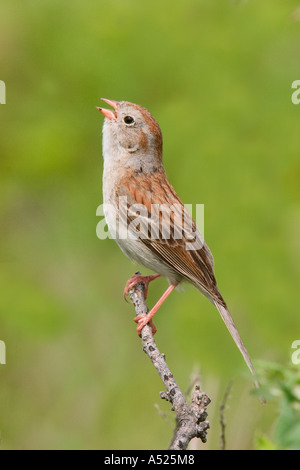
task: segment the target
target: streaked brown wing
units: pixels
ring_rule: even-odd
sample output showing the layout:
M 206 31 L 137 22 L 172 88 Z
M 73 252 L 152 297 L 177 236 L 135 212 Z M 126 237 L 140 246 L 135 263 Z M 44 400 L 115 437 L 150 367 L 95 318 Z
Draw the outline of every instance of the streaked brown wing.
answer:
M 152 173 L 151 178 L 147 177 L 142 173 L 136 174 L 136 176 L 121 181 L 117 192 L 117 196 L 126 196 L 128 201 L 127 226 L 133 221 L 136 216 L 135 212 L 131 213 L 130 206 L 137 203 L 141 204 L 147 208 L 147 214 L 140 218 L 142 221 L 139 228 L 141 236 L 140 240 L 159 258 L 182 276 L 191 282 L 210 297 L 225 306 L 226 305 L 218 289 L 214 275 L 213 260 L 212 256 L 205 242 L 201 243 L 201 248 L 188 250 L 186 247 L 191 241 L 192 234 L 195 234 L 197 227 L 190 214 L 185 211 L 185 223 L 188 228 L 182 234 L 181 238 L 176 237 L 176 227 L 182 225 L 182 217 L 184 206 L 173 188 L 168 181 L 164 172 Z M 167 240 L 164 236 L 164 212 L 158 214 L 159 218 L 159 224 L 157 224 L 156 231 L 157 238 L 153 239 L 149 230 L 151 222 L 151 209 L 153 214 L 153 204 L 165 204 L 176 208 L 170 215 L 170 219 L 166 220 L 166 224 L 171 221 L 170 236 Z M 200 232 L 197 232 L 201 238 Z

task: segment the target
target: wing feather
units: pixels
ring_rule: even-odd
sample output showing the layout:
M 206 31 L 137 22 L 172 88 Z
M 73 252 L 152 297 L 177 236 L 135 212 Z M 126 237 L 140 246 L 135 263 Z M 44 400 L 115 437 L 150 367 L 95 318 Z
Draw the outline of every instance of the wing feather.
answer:
M 142 173 L 120 182 L 116 196 L 127 196 L 127 210 L 125 223 L 129 226 L 137 217 L 135 203 L 142 204 L 146 209 L 139 216 L 139 238 L 156 256 L 166 263 L 181 276 L 193 283 L 199 289 L 212 301 L 216 301 L 222 305 L 226 305 L 217 287 L 214 271 L 213 258 L 191 215 L 186 210 L 182 202 L 178 197 L 175 191 L 166 178 L 165 173 L 159 172 L 147 177 Z M 197 237 L 201 242 L 199 249 L 187 249 L 187 245 Z M 165 205 L 166 211 L 158 212 L 158 205 Z M 179 228 L 183 226 L 183 213 L 185 224 L 180 237 Z M 153 217 L 156 211 L 157 219 L 153 222 Z M 154 237 L 151 229 L 151 223 L 154 230 Z M 168 215 L 167 207 L 172 209 Z M 170 221 L 170 229 L 168 234 L 168 227 Z M 166 232 L 169 237 L 165 236 Z

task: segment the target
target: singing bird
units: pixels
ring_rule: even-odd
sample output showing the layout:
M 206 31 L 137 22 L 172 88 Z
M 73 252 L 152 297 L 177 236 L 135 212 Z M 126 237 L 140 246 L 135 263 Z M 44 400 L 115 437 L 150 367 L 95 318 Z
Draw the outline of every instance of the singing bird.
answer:
M 105 117 L 103 128 L 103 153 L 104 161 L 103 182 L 104 216 L 109 229 L 122 251 L 132 260 L 154 271 L 153 275 L 145 276 L 135 275 L 128 281 L 124 293 L 125 297 L 136 283 L 144 281 L 146 297 L 149 282 L 161 276 L 166 277 L 170 286 L 146 316 L 137 316 L 134 320 L 138 323 L 137 330 L 138 334 L 148 322 L 152 327 L 153 334 L 156 330 L 152 318 L 164 301 L 181 282 L 188 281 L 203 293 L 217 308 L 251 372 L 255 376 L 254 367 L 227 306 L 217 286 L 214 271 L 213 257 L 194 221 L 184 208 L 183 204 L 167 179 L 162 160 L 162 132 L 157 122 L 146 108 L 130 102 L 102 99 L 114 109 L 97 108 Z M 133 208 L 137 206 L 145 208 L 139 218 L 139 231 L 134 231 L 132 224 L 136 212 Z M 176 208 L 170 212 L 166 211 L 158 212 L 157 207 Z M 163 228 L 169 224 L 169 237 L 164 236 Z M 126 210 L 122 209 L 120 201 L 126 201 Z M 185 221 L 184 230 L 182 227 L 182 214 L 184 214 Z M 191 239 L 197 242 L 195 246 L 190 247 Z M 155 237 L 148 229 L 154 227 Z M 128 236 L 120 236 L 121 230 Z M 255 386 L 259 386 L 255 379 Z

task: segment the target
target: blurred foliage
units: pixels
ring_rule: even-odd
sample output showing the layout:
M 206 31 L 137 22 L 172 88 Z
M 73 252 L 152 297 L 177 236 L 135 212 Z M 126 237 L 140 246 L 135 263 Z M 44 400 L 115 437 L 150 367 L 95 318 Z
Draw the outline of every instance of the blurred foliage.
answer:
M 261 377 L 262 390 L 268 402 L 273 401 L 277 402 L 278 414 L 272 433 L 272 439 L 265 436 L 258 435 L 256 439 L 256 448 L 259 450 L 300 450 L 300 370 L 298 365 L 292 366 L 279 364 L 271 362 L 261 362 L 259 369 Z
M 291 104 L 292 82 L 299 78 L 300 6 L 297 0 L 193 0 L 140 2 L 136 0 L 63 0 L 0 0 L 0 79 L 6 82 L 7 104 L 0 106 L 0 337 L 6 343 L 7 365 L 0 365 L 0 434 L 3 449 L 96 448 L 117 449 L 166 448 L 173 431 L 154 409 L 162 385 L 141 349 L 133 321 L 133 306 L 122 301 L 125 281 L 137 270 L 112 241 L 96 239 L 96 209 L 102 201 L 101 116 L 96 110 L 101 96 L 118 100 L 124 99 L 146 106 L 160 123 L 164 137 L 164 162 L 169 179 L 185 203 L 205 203 L 205 237 L 214 255 L 218 282 L 252 357 L 285 365 L 290 360 L 292 342 L 299 338 L 298 322 L 300 193 L 299 132 L 300 107 Z M 227 448 L 240 449 L 254 448 L 254 436 L 269 436 L 278 411 L 273 401 L 263 408 L 255 396 L 248 395 L 253 385 L 238 351 L 213 306 L 194 289 L 187 287 L 185 294 L 174 292 L 157 316 L 157 342 L 183 390 L 188 387 L 194 365 L 201 368 L 203 388 L 213 401 L 208 410 L 211 427 L 206 448 L 219 448 L 218 410 L 227 382 L 236 377 L 228 405 L 226 436 Z M 148 299 L 150 307 L 167 286 L 163 279 L 151 285 Z M 163 412 L 169 412 L 168 404 L 158 403 Z M 281 441 L 274 437 L 275 446 L 289 446 Z M 299 415 L 291 414 L 291 427 Z

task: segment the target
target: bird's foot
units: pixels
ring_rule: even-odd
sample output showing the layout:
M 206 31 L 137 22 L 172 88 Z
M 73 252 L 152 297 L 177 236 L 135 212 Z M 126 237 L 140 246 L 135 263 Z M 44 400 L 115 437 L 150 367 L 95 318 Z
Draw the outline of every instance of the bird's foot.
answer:
M 157 329 L 154 324 L 152 320 L 152 316 L 150 311 L 147 315 L 139 315 L 134 318 L 134 321 L 139 324 L 138 325 L 136 329 L 139 336 L 141 337 L 141 332 L 145 325 L 149 324 L 152 330 L 152 334 L 154 335 L 157 331 Z
M 128 297 L 129 292 L 134 286 L 140 282 L 144 283 L 145 287 L 144 294 L 145 301 L 147 298 L 148 290 L 148 286 L 151 281 L 160 277 L 160 274 L 156 274 L 145 276 L 143 276 L 139 274 L 134 274 L 129 280 L 126 285 L 124 291 L 124 298 L 126 299 L 127 295 Z

